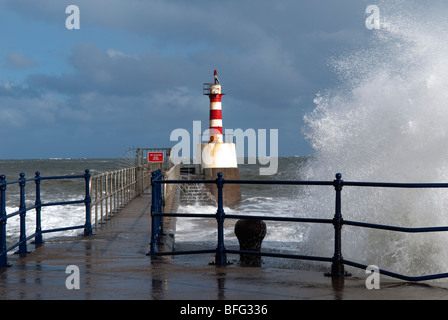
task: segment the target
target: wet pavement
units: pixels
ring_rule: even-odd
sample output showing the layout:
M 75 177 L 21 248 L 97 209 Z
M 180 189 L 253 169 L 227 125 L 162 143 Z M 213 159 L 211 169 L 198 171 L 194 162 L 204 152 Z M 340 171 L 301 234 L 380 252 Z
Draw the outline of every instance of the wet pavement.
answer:
M 416 283 L 404 282 L 381 276 L 380 289 L 367 290 L 363 276 L 334 280 L 324 276 L 322 272 L 266 266 L 255 268 L 242 267 L 237 264 L 238 256 L 229 254 L 229 259 L 237 262 L 227 266 L 216 266 L 208 264 L 215 259 L 212 254 L 167 257 L 154 259 L 146 255 L 150 234 L 150 196 L 141 196 L 132 202 L 118 214 L 107 222 L 95 235 L 87 237 L 79 236 L 48 240 L 39 249 L 29 245 L 32 252 L 26 256 L 8 255 L 8 261 L 13 265 L 0 270 L 0 300 L 101 300 L 105 299 L 124 300 L 247 300 L 255 301 L 284 300 L 401 300 L 448 299 L 448 283 L 443 281 Z M 79 267 L 79 289 L 67 289 L 76 282 L 71 280 L 75 274 L 66 269 L 72 265 Z

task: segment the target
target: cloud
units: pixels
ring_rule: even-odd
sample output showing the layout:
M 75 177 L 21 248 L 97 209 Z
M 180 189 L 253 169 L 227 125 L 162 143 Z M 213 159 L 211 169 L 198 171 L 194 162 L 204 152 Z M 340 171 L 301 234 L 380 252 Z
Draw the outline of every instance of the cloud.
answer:
M 44 53 L 58 60 L 58 64 L 39 65 L 40 69 L 30 69 L 22 83 L 0 86 L 0 103 L 6 106 L 5 117 L 31 122 L 32 116 L 42 119 L 45 114 L 48 128 L 66 128 L 61 135 L 67 134 L 67 128 L 85 138 L 89 137 L 89 143 L 98 144 L 108 136 L 123 142 L 129 136 L 129 145 L 135 145 L 134 139 L 146 139 L 144 143 L 165 137 L 168 144 L 170 130 L 181 127 L 189 128 L 193 120 L 208 120 L 208 99 L 202 95 L 202 83 L 212 81 L 213 69 L 218 70 L 226 97 L 223 101 L 224 125 L 236 128 L 278 128 L 285 131 L 284 136 L 297 138 L 300 133 L 301 111 L 314 106 L 312 102 L 314 94 L 331 83 L 331 72 L 326 65 L 327 59 L 337 51 L 337 47 L 345 47 L 360 35 L 359 29 L 364 30 L 364 5 L 356 0 L 302 2 L 287 0 L 279 2 L 265 1 L 195 1 L 85 0 L 5 0 L 3 6 L 28 21 L 37 21 L 49 28 L 60 41 L 62 47 Z M 68 32 L 63 25 L 66 17 L 65 7 L 74 3 L 80 8 L 81 30 Z M 32 61 L 50 61 L 32 55 L 36 52 L 31 47 L 25 56 L 8 57 L 10 66 L 32 68 Z M 43 34 L 39 43 L 41 49 L 49 40 Z M 58 71 L 51 67 L 65 63 L 66 67 Z M 27 106 L 27 102 L 33 105 L 31 113 Z
M 74 49 L 71 63 L 80 74 L 91 74 L 91 81 L 71 84 L 75 88 L 87 84 L 102 87 L 109 85 L 113 81 L 110 69 L 114 67 L 123 79 L 149 79 L 157 77 L 157 81 L 147 81 L 146 86 L 181 85 L 177 80 L 182 78 L 181 73 L 189 74 L 191 81 L 194 74 L 206 71 L 200 66 L 208 65 L 210 70 L 217 65 L 235 79 L 259 79 L 263 84 L 263 91 L 271 85 L 280 97 L 284 92 L 272 85 L 281 82 L 295 88 L 308 88 L 308 79 L 311 68 L 325 63 L 328 47 L 337 43 L 346 44 L 352 40 L 355 19 L 364 22 L 362 9 L 358 15 L 353 15 L 355 8 L 364 9 L 357 1 L 318 1 L 314 4 L 305 4 L 294 1 L 283 1 L 279 3 L 258 0 L 255 6 L 253 2 L 229 1 L 224 2 L 202 1 L 193 3 L 178 1 L 99 0 L 94 2 L 85 0 L 61 1 L 42 0 L 38 2 L 30 0 L 8 0 L 6 6 L 22 15 L 48 21 L 60 21 L 65 18 L 64 5 L 75 4 L 80 7 L 83 30 L 95 27 L 113 32 L 117 30 L 139 35 L 142 42 L 149 40 L 153 43 L 151 50 L 135 59 L 135 53 L 110 45 L 106 52 L 87 44 L 78 44 Z M 246 92 L 254 82 L 243 81 Z M 134 82 L 136 92 L 140 90 L 139 82 Z M 65 75 L 65 80 L 69 82 L 72 75 Z M 126 62 L 126 70 L 119 69 Z M 234 87 L 243 88 L 243 82 Z M 41 77 L 40 81 L 52 81 Z M 121 59 L 111 60 L 112 56 Z M 344 34 L 351 35 L 344 38 Z
M 177 56 L 165 57 L 154 51 L 139 55 L 135 54 L 127 54 L 115 49 L 102 50 L 96 44 L 88 43 L 79 43 L 73 49 L 69 62 L 74 72 L 56 75 L 40 74 L 33 74 L 28 77 L 27 84 L 33 87 L 58 92 L 62 94 L 76 94 L 94 92 L 110 95 L 138 95 L 145 94 L 153 90 L 182 86 L 191 82 L 188 78 L 195 73 L 189 62 Z
M 10 53 L 5 56 L 4 64 L 5 68 L 12 69 L 26 69 L 37 66 L 37 63 L 33 60 L 22 55 L 18 53 Z

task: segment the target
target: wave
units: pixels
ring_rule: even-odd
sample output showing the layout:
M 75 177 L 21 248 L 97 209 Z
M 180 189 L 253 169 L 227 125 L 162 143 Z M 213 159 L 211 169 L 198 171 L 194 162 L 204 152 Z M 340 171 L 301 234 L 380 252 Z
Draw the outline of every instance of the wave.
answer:
M 448 178 L 448 109 L 446 105 L 448 93 L 448 21 L 439 12 L 446 12 L 447 2 L 436 1 L 429 6 L 413 1 L 382 1 L 377 5 L 381 10 L 381 28 L 373 33 L 368 48 L 352 50 L 330 62 L 342 83 L 340 87 L 319 92 L 315 100 L 315 109 L 304 117 L 306 124 L 305 134 L 315 153 L 301 173 L 307 180 L 332 179 L 336 172 L 342 172 L 344 180 L 399 182 L 446 182 Z M 446 272 L 448 268 L 448 237 L 444 234 L 411 235 L 344 227 L 343 257 L 405 274 Z M 448 192 L 439 190 L 411 190 L 357 189 L 346 187 L 343 191 L 343 216 L 348 219 L 409 227 L 436 226 L 447 225 L 448 217 L 445 212 L 448 204 Z M 326 196 L 320 188 L 314 188 L 313 194 L 306 199 L 303 205 L 309 207 L 313 213 L 325 212 L 334 205 L 334 198 Z M 333 240 L 330 232 L 310 230 L 306 242 L 313 251 L 326 248 Z

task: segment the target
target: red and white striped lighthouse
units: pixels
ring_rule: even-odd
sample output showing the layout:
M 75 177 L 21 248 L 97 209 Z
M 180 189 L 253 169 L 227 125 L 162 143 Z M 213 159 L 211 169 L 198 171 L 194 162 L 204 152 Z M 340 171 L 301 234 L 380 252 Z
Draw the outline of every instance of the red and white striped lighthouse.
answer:
M 217 76 L 217 72 L 218 71 L 214 70 L 214 83 L 206 83 L 203 88 L 204 94 L 209 96 L 210 102 L 210 118 L 209 122 L 210 136 L 210 142 L 223 142 L 222 116 L 222 109 L 221 100 L 223 95 L 224 95 L 221 91 L 221 86 L 219 80 Z
M 236 144 L 232 142 L 224 142 L 223 135 L 222 110 L 221 100 L 223 95 L 220 82 L 217 75 L 217 71 L 214 70 L 214 83 L 203 83 L 203 94 L 209 96 L 209 104 L 210 108 L 209 119 L 209 137 L 202 137 L 209 140 L 207 143 L 201 143 L 201 170 L 205 168 L 237 168 Z
M 208 143 L 201 143 L 197 150 L 197 158 L 201 158 L 201 163 L 196 172 L 204 174 L 206 180 L 216 179 L 218 173 L 222 173 L 225 179 L 232 180 L 239 180 L 239 172 L 235 142 L 223 142 L 222 112 L 221 99 L 224 94 L 221 91 L 221 86 L 215 69 L 214 72 L 214 83 L 204 83 L 203 88 L 203 94 L 209 96 L 210 103 L 209 132 Z M 231 188 L 227 189 L 223 197 L 225 203 L 230 204 L 241 200 L 241 192 L 239 184 L 234 184 Z M 209 190 L 213 195 L 217 196 L 216 187 Z

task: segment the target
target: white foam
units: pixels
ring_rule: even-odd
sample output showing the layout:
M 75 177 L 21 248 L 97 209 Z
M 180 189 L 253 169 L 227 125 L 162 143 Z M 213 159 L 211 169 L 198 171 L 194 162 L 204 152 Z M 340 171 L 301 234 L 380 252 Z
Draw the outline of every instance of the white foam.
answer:
M 427 20 L 427 9 L 413 2 L 403 8 L 392 2 L 382 4 L 382 20 L 387 21 L 387 26 L 374 33 L 369 47 L 350 52 L 332 62 L 340 77 L 341 88 L 320 93 L 315 100 L 316 109 L 305 116 L 307 137 L 315 151 L 315 156 L 303 172 L 307 180 L 332 180 L 336 172 L 342 172 L 344 180 L 360 181 L 411 182 L 448 182 L 448 176 L 448 47 L 448 21 L 439 15 Z M 448 237 L 444 234 L 411 235 L 344 227 L 343 242 L 343 256 L 348 259 L 407 274 L 448 272 Z M 440 226 L 448 224 L 448 190 L 420 190 L 364 189 L 345 187 L 343 191 L 343 217 L 347 219 L 410 227 Z M 313 214 L 320 214 L 334 206 L 334 196 L 326 197 L 328 191 L 318 187 L 301 205 L 308 206 Z M 307 242 L 310 249 L 324 251 L 332 241 L 332 233 L 314 229 L 308 232 Z
M 46 230 L 83 225 L 85 224 L 85 205 L 65 205 L 63 206 L 57 206 L 43 207 L 41 210 L 41 226 L 42 230 Z M 9 242 L 14 242 L 18 241 L 20 233 L 20 219 L 19 215 L 17 215 L 8 219 L 6 224 L 7 236 Z M 36 228 L 36 215 L 35 210 L 29 210 L 26 214 L 26 235 L 29 236 L 35 232 Z M 83 232 L 77 229 L 70 230 L 53 233 L 46 233 L 43 235 L 44 239 L 50 239 L 56 236 L 72 236 Z M 14 207 L 6 207 L 7 214 L 15 213 L 18 209 Z

